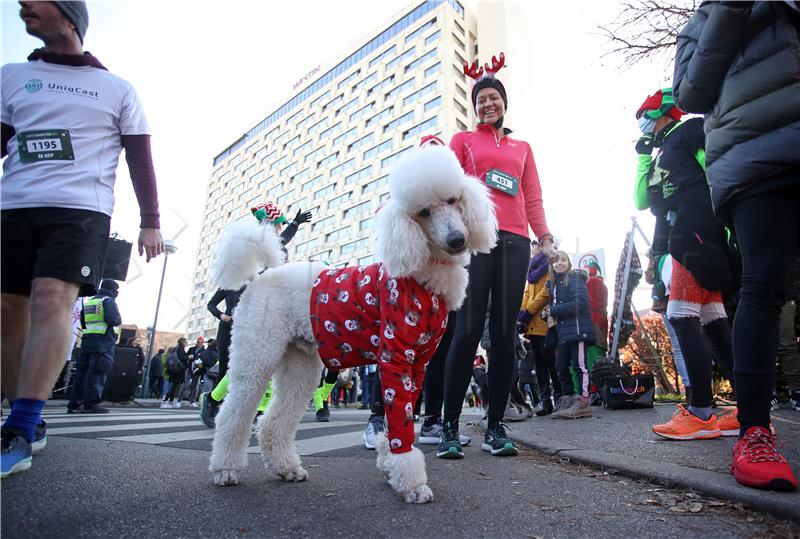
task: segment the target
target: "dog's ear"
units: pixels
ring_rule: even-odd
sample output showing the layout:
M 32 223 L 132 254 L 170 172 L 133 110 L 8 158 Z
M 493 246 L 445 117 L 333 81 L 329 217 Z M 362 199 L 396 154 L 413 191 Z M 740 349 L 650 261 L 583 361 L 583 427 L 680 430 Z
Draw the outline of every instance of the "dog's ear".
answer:
M 421 227 L 400 208 L 397 203 L 389 199 L 385 205 L 380 209 L 376 217 L 377 235 L 377 252 L 378 258 L 386 267 L 388 274 L 393 277 L 399 277 L 409 275 L 421 269 L 427 260 L 429 255 L 428 240 Z
M 464 185 L 462 199 L 462 214 L 469 233 L 469 248 L 471 252 L 488 253 L 495 245 L 497 241 L 497 230 L 498 226 L 494 206 L 487 188 L 475 178 L 466 175 L 463 181 Z

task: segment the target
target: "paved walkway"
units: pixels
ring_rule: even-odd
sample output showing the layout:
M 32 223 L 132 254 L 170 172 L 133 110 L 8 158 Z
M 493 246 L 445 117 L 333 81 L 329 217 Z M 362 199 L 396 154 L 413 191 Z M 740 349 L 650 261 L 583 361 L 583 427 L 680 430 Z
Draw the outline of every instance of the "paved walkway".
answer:
M 800 521 L 800 492 L 788 493 L 757 490 L 739 485 L 728 471 L 735 437 L 693 441 L 672 441 L 659 438 L 650 431 L 651 424 L 666 422 L 675 410 L 675 404 L 657 404 L 654 408 L 634 410 L 609 410 L 593 406 L 593 417 L 575 420 L 561 420 L 548 417 L 536 417 L 510 424 L 509 435 L 515 440 L 550 454 L 566 457 L 575 462 L 594 465 L 623 474 L 652 480 L 663 485 L 687 488 L 723 499 L 738 501 L 757 509 Z M 800 474 L 800 413 L 788 408 L 773 412 L 773 422 L 779 436 L 783 441 L 782 453 L 793 466 L 795 473 Z
M 535 417 L 510 424 L 509 435 L 516 441 L 547 453 L 568 458 L 573 462 L 598 466 L 607 471 L 651 480 L 665 486 L 687 488 L 722 499 L 741 502 L 755 509 L 800 521 L 800 492 L 788 493 L 763 491 L 738 485 L 728 471 L 732 448 L 737 438 L 730 437 L 699 441 L 670 441 L 659 438 L 650 431 L 650 425 L 667 421 L 675 409 L 675 404 L 657 404 L 653 409 L 607 411 L 601 407 L 593 407 L 593 417 L 579 420 L 557 420 L 550 417 Z M 783 442 L 782 453 L 792 464 L 796 473 L 800 475 L 800 413 L 784 408 L 773 413 L 773 421 L 778 434 Z M 158 407 L 161 401 L 157 399 L 141 399 L 133 403 L 104 405 L 130 408 L 145 407 Z M 50 400 L 47 407 L 66 407 L 66 400 Z

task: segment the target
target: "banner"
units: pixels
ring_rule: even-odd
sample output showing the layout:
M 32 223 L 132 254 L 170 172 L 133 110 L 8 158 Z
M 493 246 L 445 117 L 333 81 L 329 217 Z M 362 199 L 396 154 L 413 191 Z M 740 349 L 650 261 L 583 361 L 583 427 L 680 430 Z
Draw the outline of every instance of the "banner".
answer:
M 613 353 L 618 354 L 619 349 L 624 347 L 635 328 L 631 306 L 631 295 L 638 284 L 643 274 L 640 261 L 633 238 L 632 233 L 627 232 L 626 239 L 618 264 L 615 281 L 615 294 L 610 327 L 615 329 L 618 322 L 616 318 L 620 303 L 623 302 L 623 309 L 620 323 L 620 330 L 617 348 Z M 625 279 L 625 268 L 629 248 L 632 249 L 631 263 L 628 273 L 627 288 L 622 298 L 622 286 Z M 613 330 L 608 337 L 613 341 Z M 609 347 L 613 350 L 613 342 L 609 342 Z
M 599 268 L 600 274 L 605 278 L 607 276 L 604 257 L 604 249 L 595 249 L 597 250 L 587 251 L 575 254 L 572 261 L 573 267 L 585 269 L 588 271 L 588 267 L 593 264 L 596 264 Z

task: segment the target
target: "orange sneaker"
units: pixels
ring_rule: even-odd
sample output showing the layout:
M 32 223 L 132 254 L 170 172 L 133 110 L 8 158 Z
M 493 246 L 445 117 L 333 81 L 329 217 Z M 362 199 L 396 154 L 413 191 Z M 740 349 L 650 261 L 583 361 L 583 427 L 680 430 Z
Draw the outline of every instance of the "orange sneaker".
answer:
M 675 413 L 670 421 L 664 424 L 654 425 L 651 430 L 656 434 L 665 438 L 676 440 L 686 440 L 707 439 L 720 437 L 721 433 L 718 424 L 717 418 L 712 414 L 710 418 L 705 421 L 690 413 L 687 408 L 679 404 Z
M 733 408 L 724 411 L 717 416 L 718 426 L 722 436 L 739 436 L 740 430 L 740 424 L 738 418 L 738 408 Z
M 743 437 L 737 441 L 732 453 L 732 462 L 730 470 L 738 483 L 751 487 L 775 490 L 796 490 L 798 485 L 797 479 L 785 458 L 777 451 L 776 446 L 781 442 L 765 428 L 756 426 L 749 428 Z

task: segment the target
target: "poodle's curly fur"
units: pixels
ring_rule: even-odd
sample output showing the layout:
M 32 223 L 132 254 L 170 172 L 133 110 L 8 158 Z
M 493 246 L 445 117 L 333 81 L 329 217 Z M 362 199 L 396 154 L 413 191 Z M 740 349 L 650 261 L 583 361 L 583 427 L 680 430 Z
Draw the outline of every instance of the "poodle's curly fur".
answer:
M 245 462 L 252 421 L 267 382 L 273 380 L 273 398 L 257 426 L 260 450 L 267 468 L 285 481 L 303 481 L 309 476 L 293 446 L 297 428 L 319 379 L 322 366 L 310 323 L 310 297 L 313 283 L 326 266 L 319 262 L 282 263 L 281 247 L 270 227 L 249 223 L 229 227 L 221 242 L 213 273 L 220 287 L 237 289 L 250 281 L 235 311 L 229 367 L 230 390 L 217 417 L 209 468 L 217 485 L 236 485 Z M 466 176 L 454 155 L 447 147 L 424 147 L 409 152 L 392 168 L 389 183 L 391 197 L 376 216 L 377 256 L 391 277 L 413 277 L 428 290 L 443 297 L 451 311 L 457 309 L 463 301 L 468 279 L 465 267 L 472 252 L 489 252 L 497 240 L 497 222 L 488 192 L 477 179 Z M 389 484 L 410 503 L 426 503 L 433 499 L 425 470 L 424 455 L 416 448 L 404 453 L 391 453 L 385 438 L 377 447 L 377 466 L 386 474 Z M 258 275 L 259 268 L 272 268 Z

